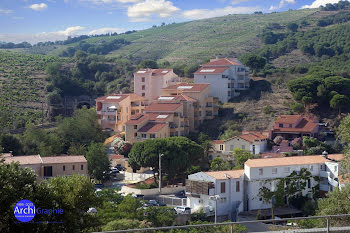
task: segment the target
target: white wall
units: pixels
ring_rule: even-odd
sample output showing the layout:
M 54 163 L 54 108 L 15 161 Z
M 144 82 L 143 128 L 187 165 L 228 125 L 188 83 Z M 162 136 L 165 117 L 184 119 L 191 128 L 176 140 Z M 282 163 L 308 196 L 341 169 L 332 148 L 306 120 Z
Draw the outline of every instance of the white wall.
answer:
M 230 91 L 229 87 L 228 89 L 228 83 L 231 81 L 227 78 L 222 78 L 222 74 L 211 74 L 201 75 L 195 74 L 194 77 L 194 83 L 209 83 L 210 85 L 210 96 L 217 97 L 221 102 L 226 103 L 232 97 L 228 96 L 228 91 Z

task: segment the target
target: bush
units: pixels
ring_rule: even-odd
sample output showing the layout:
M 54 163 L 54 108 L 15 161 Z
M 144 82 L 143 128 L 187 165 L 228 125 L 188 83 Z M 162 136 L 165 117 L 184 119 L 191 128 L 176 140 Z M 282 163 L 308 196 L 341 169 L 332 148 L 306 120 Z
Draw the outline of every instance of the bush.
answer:
M 150 184 L 142 183 L 137 183 L 136 186 L 137 189 L 151 189 L 156 188 L 159 186 L 155 183 Z
M 302 113 L 304 110 L 304 106 L 302 104 L 298 103 L 294 103 L 292 104 L 291 104 L 290 108 L 293 112 Z
M 273 109 L 271 105 L 268 105 L 263 108 L 263 112 L 266 114 L 270 114 L 273 113 Z

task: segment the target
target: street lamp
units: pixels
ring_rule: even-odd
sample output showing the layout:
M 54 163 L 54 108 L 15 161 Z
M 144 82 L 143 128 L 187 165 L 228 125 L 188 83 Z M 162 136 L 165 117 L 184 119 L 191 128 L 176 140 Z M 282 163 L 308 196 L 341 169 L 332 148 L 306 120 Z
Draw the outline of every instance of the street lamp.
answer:
M 208 197 L 211 199 L 209 200 L 215 200 L 215 223 L 217 223 L 217 200 L 221 198 L 220 197 L 219 195 L 216 195 Z
M 161 194 L 161 189 L 162 185 L 161 187 L 162 184 L 161 183 L 162 179 L 161 174 L 161 157 L 165 155 L 163 154 L 159 154 L 159 194 Z

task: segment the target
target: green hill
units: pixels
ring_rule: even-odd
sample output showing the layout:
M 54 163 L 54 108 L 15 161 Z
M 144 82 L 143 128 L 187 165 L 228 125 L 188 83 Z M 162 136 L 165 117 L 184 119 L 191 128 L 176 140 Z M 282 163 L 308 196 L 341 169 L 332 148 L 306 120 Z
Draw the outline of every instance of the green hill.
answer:
M 281 24 L 298 21 L 317 12 L 319 9 L 307 9 L 303 10 L 289 11 L 278 13 L 242 15 L 231 15 L 220 17 L 166 25 L 152 28 L 132 33 L 109 37 L 95 37 L 84 40 L 90 44 L 106 43 L 115 39 L 124 39 L 131 43 L 109 53 L 107 57 L 130 56 L 141 60 L 150 59 L 155 60 L 164 59 L 173 62 L 177 61 L 195 63 L 212 57 L 216 55 L 228 55 L 237 56 L 253 50 L 263 45 L 257 37 L 257 36 L 266 25 L 277 22 Z M 53 55 L 58 55 L 66 48 L 78 45 L 80 43 L 75 43 L 69 45 L 61 46 L 57 49 L 50 52 Z

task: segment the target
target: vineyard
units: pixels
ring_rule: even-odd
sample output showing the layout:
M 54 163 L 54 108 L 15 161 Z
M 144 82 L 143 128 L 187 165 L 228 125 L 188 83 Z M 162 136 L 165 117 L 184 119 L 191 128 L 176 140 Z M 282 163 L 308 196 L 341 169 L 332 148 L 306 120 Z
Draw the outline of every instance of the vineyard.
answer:
M 33 55 L 19 53 L 4 51 L 0 51 L 0 128 L 20 128 L 25 126 L 26 122 L 32 122 L 36 124 L 41 122 L 42 108 L 44 109 L 44 113 L 46 114 L 46 91 L 45 68 L 48 63 L 56 62 L 62 60 L 61 58 L 51 56 Z

